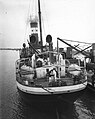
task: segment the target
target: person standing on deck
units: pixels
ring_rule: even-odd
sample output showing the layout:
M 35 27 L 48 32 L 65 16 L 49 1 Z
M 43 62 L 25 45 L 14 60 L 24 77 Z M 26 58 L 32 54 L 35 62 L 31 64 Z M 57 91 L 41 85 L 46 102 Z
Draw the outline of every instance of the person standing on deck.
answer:
M 94 73 L 91 78 L 92 78 L 92 86 L 94 86 L 95 80 L 95 70 L 94 68 Z
M 27 52 L 26 45 L 27 44 L 23 43 L 23 47 L 21 51 L 20 58 L 26 58 L 27 56 Z

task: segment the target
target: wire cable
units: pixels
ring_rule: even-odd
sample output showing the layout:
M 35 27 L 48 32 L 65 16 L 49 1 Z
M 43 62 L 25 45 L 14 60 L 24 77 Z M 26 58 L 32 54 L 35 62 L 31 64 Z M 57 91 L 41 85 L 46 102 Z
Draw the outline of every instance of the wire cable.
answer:
M 92 43 L 83 42 L 79 41 L 71 40 L 64 39 L 62 40 L 68 41 L 80 43 L 86 44 L 90 44 L 91 46 Z
M 27 19 L 25 27 L 25 31 L 24 38 L 24 43 L 26 41 L 27 31 L 28 22 L 30 22 L 28 20 L 30 12 L 29 9 L 30 11 L 31 1 L 31 0 L 29 2 L 27 14 L 27 18 L 26 16 Z

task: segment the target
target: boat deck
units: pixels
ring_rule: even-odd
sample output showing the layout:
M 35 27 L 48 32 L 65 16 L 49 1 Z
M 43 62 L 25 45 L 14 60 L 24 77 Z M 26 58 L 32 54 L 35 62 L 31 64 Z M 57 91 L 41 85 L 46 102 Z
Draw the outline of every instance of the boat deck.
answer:
M 81 79 L 78 81 L 74 82 L 74 79 L 72 78 L 64 77 L 59 79 L 59 78 L 53 81 L 49 82 L 49 80 L 45 78 L 36 79 L 32 80 L 30 80 L 24 77 L 20 77 L 19 75 L 16 75 L 16 80 L 21 84 L 26 85 L 32 87 L 30 86 L 35 87 L 35 86 L 38 87 L 42 87 L 40 86 L 49 87 L 55 87 L 68 86 L 79 84 L 83 83 L 85 80 Z
M 66 63 L 62 64 L 56 64 L 46 65 L 41 67 L 31 68 L 33 67 L 26 65 L 28 64 L 23 64 L 26 63 L 26 59 L 22 60 L 21 58 L 21 60 L 17 60 L 16 65 L 16 78 L 17 82 L 18 82 L 22 85 L 32 87 L 56 87 L 67 86 L 71 86 L 79 84 L 83 84 L 86 80 L 85 72 L 86 74 L 85 68 L 81 67 L 76 64 L 71 64 L 75 62 L 71 62 L 70 66 L 68 68 L 67 64 L 69 63 L 65 64 Z M 65 60 L 61 60 L 64 61 L 65 63 Z M 68 61 L 67 59 L 66 61 Z

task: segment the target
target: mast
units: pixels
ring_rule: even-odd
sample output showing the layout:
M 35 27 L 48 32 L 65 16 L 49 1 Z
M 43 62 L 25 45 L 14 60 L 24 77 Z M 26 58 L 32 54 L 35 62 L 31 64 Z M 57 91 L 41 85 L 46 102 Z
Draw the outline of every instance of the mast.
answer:
M 40 35 L 41 47 L 41 51 L 43 51 L 43 44 L 42 37 L 42 33 L 41 20 L 41 15 L 40 4 L 40 0 L 38 0 L 38 9 L 39 21 L 39 25 L 40 31 Z

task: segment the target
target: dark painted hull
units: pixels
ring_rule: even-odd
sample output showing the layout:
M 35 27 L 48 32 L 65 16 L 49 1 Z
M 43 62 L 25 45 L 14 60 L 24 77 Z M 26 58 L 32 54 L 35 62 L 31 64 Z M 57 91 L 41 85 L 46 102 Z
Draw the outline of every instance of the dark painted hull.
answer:
M 93 85 L 89 83 L 87 84 L 87 88 L 90 92 L 91 91 L 95 92 L 95 87 L 93 86 L 91 86 Z
M 41 104 L 55 103 L 59 101 L 59 102 L 63 101 L 67 102 L 72 103 L 77 100 L 80 96 L 82 96 L 85 91 L 85 89 L 80 91 L 70 93 L 62 94 L 57 94 L 45 95 L 41 95 L 29 94 L 22 91 L 18 89 L 19 95 L 20 93 L 21 99 L 22 97 L 24 101 L 25 100 L 27 103 L 32 104 L 36 104 L 34 103 L 38 104 L 36 103 Z

